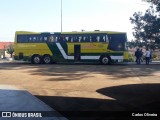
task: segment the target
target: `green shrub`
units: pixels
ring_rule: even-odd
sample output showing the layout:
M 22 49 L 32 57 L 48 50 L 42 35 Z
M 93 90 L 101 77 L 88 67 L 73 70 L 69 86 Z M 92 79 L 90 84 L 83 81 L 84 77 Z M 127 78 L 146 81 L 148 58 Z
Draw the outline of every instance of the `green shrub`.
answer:
M 134 62 L 135 60 L 135 56 L 133 54 L 129 53 L 128 58 L 129 63 L 130 62 Z
M 154 61 L 159 60 L 158 55 L 154 53 L 153 52 L 152 59 L 152 60 L 156 60 Z

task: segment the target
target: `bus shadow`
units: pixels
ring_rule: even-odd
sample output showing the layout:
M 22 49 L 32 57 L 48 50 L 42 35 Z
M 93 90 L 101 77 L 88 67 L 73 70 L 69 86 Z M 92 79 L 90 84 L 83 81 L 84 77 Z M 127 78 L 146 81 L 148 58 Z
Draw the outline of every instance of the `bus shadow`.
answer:
M 95 91 L 103 95 L 111 97 L 115 99 L 116 99 L 116 101 L 125 105 L 130 106 L 128 107 L 129 109 L 127 110 L 144 111 L 159 111 L 160 107 L 160 94 L 159 96 L 160 90 L 160 83 L 154 83 L 150 84 L 134 84 L 118 86 L 108 87 L 97 90 Z
M 38 98 L 51 107 L 70 120 L 110 120 L 108 116 L 105 115 L 107 111 L 113 110 L 120 111 L 125 110 L 125 108 L 124 108 L 117 103 L 116 101 L 112 100 L 99 99 L 93 98 L 74 97 L 58 96 L 42 96 L 36 95 L 37 99 Z M 103 115 L 102 115 L 97 113 L 100 113 L 103 112 Z M 114 110 L 113 108 L 114 106 Z
M 10 63 L 12 64 L 6 63 L 7 64 L 0 63 L 0 71 L 3 70 L 24 70 L 31 75 L 48 76 L 49 76 L 48 81 L 62 81 L 75 80 L 79 80 L 89 78 L 91 79 L 95 77 L 94 75 L 99 74 L 104 75 L 104 79 L 109 80 L 117 80 L 132 77 L 144 77 L 148 76 L 151 77 L 153 76 L 158 77 L 159 75 L 160 69 L 159 65 L 93 65 L 73 64 L 55 64 L 47 65 L 43 64 L 39 65 L 35 65 L 26 63 Z M 156 74 L 156 75 L 154 74 L 155 72 Z
M 137 66 L 139 65 L 111 65 L 107 66 L 101 65 L 49 65 L 51 66 L 38 67 L 38 69 L 36 70 L 34 70 L 30 73 L 33 75 L 51 76 L 53 78 L 49 78 L 48 81 L 59 81 L 74 80 L 78 80 L 90 78 L 90 79 L 94 78 L 96 74 L 99 74 L 104 75 L 104 79 L 109 80 L 118 80 L 126 78 L 139 77 L 145 77 L 147 76 L 152 77 L 156 77 L 159 75 L 157 74 L 155 75 L 154 73 L 158 73 L 159 70 L 160 72 L 160 67 L 157 65 L 148 65 L 150 66 L 143 65 Z
M 79 116 L 84 116 L 84 112 L 80 111 L 86 111 L 85 115 L 87 115 L 88 110 L 90 113 L 94 113 L 89 115 L 91 116 L 90 117 L 94 116 L 94 119 L 92 118 L 91 120 L 111 120 L 106 118 L 108 117 L 106 115 L 105 118 L 101 118 L 100 114 L 94 114 L 97 110 L 97 113 L 103 112 L 103 113 L 112 111 L 113 112 L 117 112 L 117 111 L 121 112 L 126 111 L 135 112 L 142 111 L 140 112 L 147 111 L 159 111 L 160 107 L 160 95 L 159 97 L 160 90 L 160 84 L 134 84 L 132 85 L 127 85 L 119 86 L 104 88 L 97 90 L 97 92 L 103 95 L 114 98 L 112 99 L 114 100 L 108 99 L 89 98 L 77 97 L 55 96 L 43 96 L 37 95 L 36 97 L 43 101 L 44 102 L 54 109 L 61 113 L 66 117 L 68 116 L 67 111 L 73 111 L 73 115 L 76 112 L 80 112 Z M 72 118 L 72 113 L 70 113 L 69 120 L 77 120 L 74 118 Z M 110 115 L 111 118 L 116 116 L 116 114 L 112 114 L 114 115 Z M 78 120 L 83 120 L 85 119 L 80 117 Z M 91 119 L 87 118 L 86 120 L 90 120 Z

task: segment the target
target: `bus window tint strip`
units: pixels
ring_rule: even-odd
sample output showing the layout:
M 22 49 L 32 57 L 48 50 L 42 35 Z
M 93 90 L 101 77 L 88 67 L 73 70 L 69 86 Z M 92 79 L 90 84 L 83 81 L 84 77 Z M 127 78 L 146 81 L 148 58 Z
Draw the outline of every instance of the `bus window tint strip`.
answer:
M 20 43 L 37 43 L 48 42 L 49 39 L 48 36 L 44 36 L 36 34 L 32 35 L 18 35 L 17 38 L 17 42 Z
M 81 34 L 77 35 L 79 34 L 75 35 L 62 35 L 64 34 L 58 35 L 54 35 L 38 34 L 35 34 L 31 35 L 18 35 L 17 38 L 17 42 L 20 43 L 38 43 L 53 42 L 109 42 L 108 40 L 108 36 L 105 34 L 91 34 L 79 35 Z
M 90 34 L 87 34 L 83 35 L 62 35 L 58 37 L 60 37 L 58 42 L 63 42 L 61 41 L 70 42 L 109 42 L 108 37 L 105 33 L 105 35 L 100 35 Z

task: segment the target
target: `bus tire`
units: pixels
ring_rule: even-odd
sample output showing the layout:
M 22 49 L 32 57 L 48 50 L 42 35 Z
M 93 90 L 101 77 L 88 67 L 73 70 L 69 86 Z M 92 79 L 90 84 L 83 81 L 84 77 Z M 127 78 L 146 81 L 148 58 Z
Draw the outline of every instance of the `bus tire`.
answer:
M 50 55 L 44 55 L 42 59 L 43 59 L 43 63 L 48 64 L 52 63 L 52 59 Z
M 110 56 L 106 55 L 102 55 L 104 56 L 101 56 L 100 60 L 101 64 L 106 65 L 111 63 L 111 59 Z
M 31 61 L 33 64 L 40 64 L 41 62 L 41 56 L 39 55 L 33 55 Z

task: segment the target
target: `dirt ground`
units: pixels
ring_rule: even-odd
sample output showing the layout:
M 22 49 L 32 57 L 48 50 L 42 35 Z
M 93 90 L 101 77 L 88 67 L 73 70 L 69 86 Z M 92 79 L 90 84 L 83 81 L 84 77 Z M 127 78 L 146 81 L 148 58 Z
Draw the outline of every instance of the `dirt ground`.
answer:
M 137 110 L 141 111 L 160 110 L 160 65 L 106 65 L 108 66 L 100 65 L 68 64 L 35 65 L 24 63 L 0 63 L 0 85 L 11 85 L 19 88 L 20 89 L 26 90 L 40 99 L 53 108 L 58 111 L 133 111 Z

